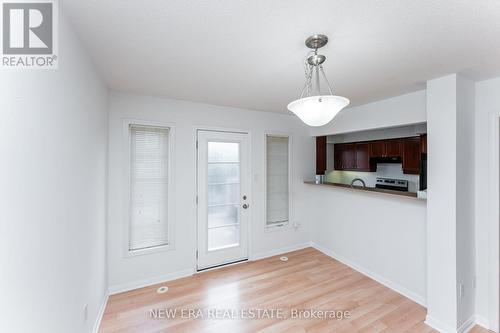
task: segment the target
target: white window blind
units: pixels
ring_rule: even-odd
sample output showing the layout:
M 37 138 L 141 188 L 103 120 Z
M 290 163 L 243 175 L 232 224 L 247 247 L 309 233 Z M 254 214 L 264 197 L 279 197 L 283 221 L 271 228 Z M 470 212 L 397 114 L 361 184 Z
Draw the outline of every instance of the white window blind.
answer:
M 267 212 L 266 225 L 271 226 L 282 224 L 287 224 L 289 220 L 289 138 L 284 136 L 278 136 L 266 135 L 266 195 L 266 208 Z
M 168 226 L 168 191 L 169 181 L 168 177 L 169 149 L 169 129 L 136 125 L 130 125 L 130 217 L 129 240 L 129 250 L 131 251 L 168 245 L 169 241 Z

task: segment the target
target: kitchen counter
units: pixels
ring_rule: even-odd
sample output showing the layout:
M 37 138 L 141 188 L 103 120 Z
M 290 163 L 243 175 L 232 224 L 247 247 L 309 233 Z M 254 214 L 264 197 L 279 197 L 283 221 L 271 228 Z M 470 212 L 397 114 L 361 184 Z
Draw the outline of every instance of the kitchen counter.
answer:
M 425 198 L 418 198 L 417 193 L 411 192 L 405 192 L 392 190 L 375 188 L 371 187 L 351 186 L 347 184 L 337 183 L 325 182 L 318 184 L 314 181 L 304 181 L 305 184 L 308 184 L 318 186 L 334 187 L 348 189 L 346 190 L 359 191 L 372 192 L 385 194 L 399 196 L 421 200 L 425 200 Z

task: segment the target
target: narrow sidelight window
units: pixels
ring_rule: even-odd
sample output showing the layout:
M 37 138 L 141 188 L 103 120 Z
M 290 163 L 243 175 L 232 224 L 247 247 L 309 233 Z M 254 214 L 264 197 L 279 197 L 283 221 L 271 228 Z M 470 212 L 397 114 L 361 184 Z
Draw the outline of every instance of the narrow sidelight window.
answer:
M 266 227 L 285 226 L 289 221 L 289 136 L 266 135 Z
M 169 128 L 135 125 L 130 125 L 130 196 L 129 251 L 134 251 L 169 245 L 168 196 L 168 187 L 170 183 L 169 174 Z

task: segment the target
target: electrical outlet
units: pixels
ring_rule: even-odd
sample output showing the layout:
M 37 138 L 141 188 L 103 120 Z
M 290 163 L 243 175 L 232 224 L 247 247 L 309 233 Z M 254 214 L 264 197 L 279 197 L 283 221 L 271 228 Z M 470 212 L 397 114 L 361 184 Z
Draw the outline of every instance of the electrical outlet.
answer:
M 88 304 L 85 304 L 83 308 L 83 316 L 84 322 L 86 322 L 88 318 Z

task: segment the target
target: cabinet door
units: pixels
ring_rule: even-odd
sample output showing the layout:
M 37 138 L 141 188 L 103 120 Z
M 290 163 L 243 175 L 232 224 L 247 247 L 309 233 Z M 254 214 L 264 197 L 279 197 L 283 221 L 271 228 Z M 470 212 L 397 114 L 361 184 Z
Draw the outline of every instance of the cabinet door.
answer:
M 326 141 L 327 137 L 326 136 L 322 136 L 320 137 L 316 137 L 316 175 L 324 175 L 326 170 L 326 164 L 327 160 L 326 155 Z
M 369 143 L 370 153 L 370 157 L 381 157 L 385 156 L 385 141 L 381 140 L 379 141 L 372 141 Z
M 403 144 L 404 148 L 403 155 L 403 172 L 406 174 L 419 174 L 420 170 L 420 161 L 421 157 L 420 150 L 420 138 L 418 137 L 405 138 Z
M 427 153 L 427 134 L 422 134 L 420 137 L 421 154 L 422 153 Z
M 369 156 L 369 150 L 370 146 L 369 143 L 356 143 L 355 146 L 356 156 L 355 160 L 356 164 L 356 170 L 361 171 L 370 171 Z
M 355 155 L 355 144 L 344 144 L 344 146 L 342 150 L 342 168 L 345 169 L 351 170 L 355 169 L 356 164 Z
M 403 155 L 402 151 L 403 145 L 402 140 L 398 139 L 394 140 L 386 140 L 385 145 L 386 143 L 386 148 L 385 157 L 400 157 Z
M 342 164 L 342 156 L 343 144 L 335 144 L 334 147 L 334 169 L 337 170 L 341 170 L 343 169 Z

